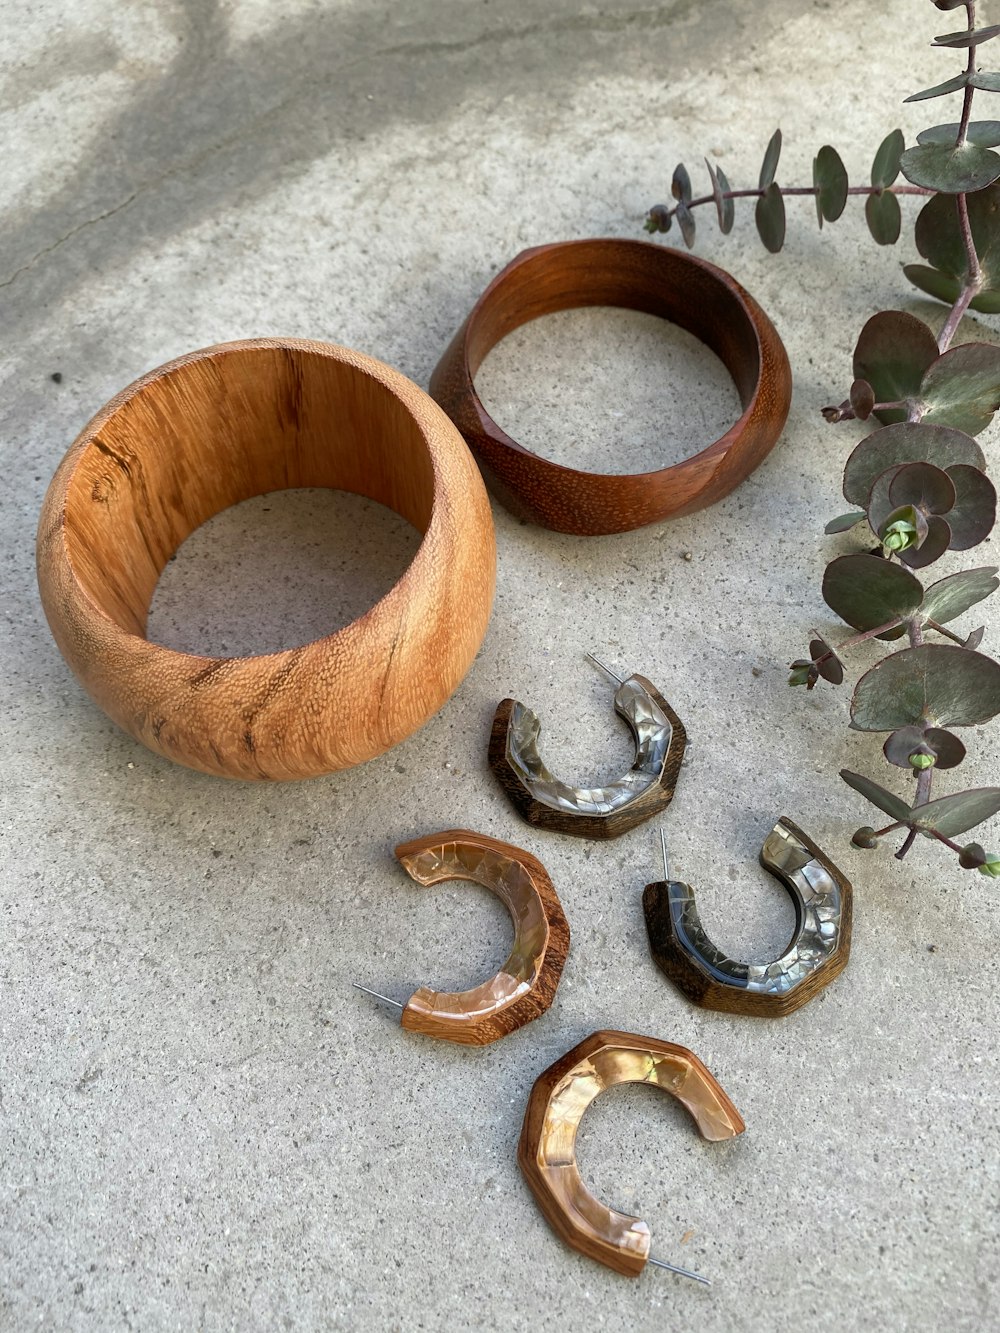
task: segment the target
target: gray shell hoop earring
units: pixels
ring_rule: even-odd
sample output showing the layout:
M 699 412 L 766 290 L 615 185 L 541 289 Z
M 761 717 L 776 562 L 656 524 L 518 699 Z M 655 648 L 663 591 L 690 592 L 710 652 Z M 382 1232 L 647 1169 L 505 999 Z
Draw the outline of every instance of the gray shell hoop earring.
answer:
M 665 881 L 648 884 L 643 892 L 643 906 L 651 953 L 659 968 L 690 1000 L 704 1008 L 730 1013 L 782 1017 L 808 1003 L 845 968 L 849 958 L 852 926 L 853 896 L 851 883 L 826 855 L 790 820 L 782 816 L 764 841 L 759 862 L 785 886 L 796 908 L 796 928 L 788 947 L 776 961 L 752 965 L 731 959 L 712 943 L 700 920 L 691 886 L 670 880 L 665 844 L 663 850 Z
M 555 777 L 546 766 L 537 749 L 541 728 L 537 715 L 520 702 L 507 698 L 498 706 L 494 719 L 489 748 L 489 765 L 522 819 L 536 827 L 593 839 L 615 838 L 665 809 L 672 800 L 687 744 L 685 727 L 673 709 L 647 678 L 634 674 L 623 680 L 589 653 L 587 657 L 619 683 L 614 698 L 614 709 L 630 728 L 636 745 L 635 762 L 624 776 L 600 788 L 575 788 Z

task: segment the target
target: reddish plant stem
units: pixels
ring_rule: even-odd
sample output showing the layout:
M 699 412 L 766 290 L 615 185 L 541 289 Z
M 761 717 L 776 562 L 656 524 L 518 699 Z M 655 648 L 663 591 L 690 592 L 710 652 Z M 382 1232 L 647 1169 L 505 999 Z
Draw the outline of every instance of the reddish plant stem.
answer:
M 887 187 L 863 186 L 848 187 L 847 194 L 851 196 L 863 196 L 887 193 L 901 195 L 913 195 L 927 197 L 934 195 L 934 191 L 926 187 L 911 185 L 896 185 Z M 723 199 L 749 198 L 761 198 L 766 191 L 757 188 L 753 189 L 733 190 L 720 192 Z M 819 187 L 781 187 L 781 195 L 796 196 L 816 196 L 819 192 Z M 690 209 L 714 202 L 716 197 L 713 193 L 688 201 L 686 206 Z M 676 204 L 670 211 L 671 217 L 676 211 Z
M 930 830 L 932 836 L 955 852 L 960 854 L 964 851 L 963 847 L 944 835 L 934 830 Z
M 968 210 L 967 196 L 963 193 L 956 196 L 960 232 L 966 254 L 967 274 L 962 289 L 945 322 L 938 337 L 938 350 L 942 353 L 947 350 L 971 302 L 981 289 L 983 281 L 981 267 L 972 234 Z
M 966 194 L 956 195 L 959 225 L 966 257 L 967 272 L 963 286 L 939 334 L 938 349 L 942 354 L 948 349 L 969 306 L 982 287 L 983 281 L 981 267 L 972 234 Z M 975 89 L 970 84 L 965 87 L 962 113 L 955 146 L 960 147 L 966 143 Z M 968 50 L 966 74 L 971 77 L 976 71 L 977 45 L 971 45 Z M 975 0 L 966 0 L 967 28 L 971 33 L 975 26 Z
M 933 777 L 933 767 L 918 771 L 917 778 L 916 800 L 912 803 L 914 808 L 927 804 L 930 799 Z M 917 619 L 911 618 L 907 623 L 907 627 L 911 648 L 920 647 L 923 642 L 922 626 Z M 895 855 L 897 859 L 902 860 L 914 844 L 918 831 L 912 827 L 904 843 Z M 919 724 L 924 732 L 929 728 L 926 720 Z
M 902 826 L 901 822 L 897 821 L 884 828 L 874 832 L 874 837 L 882 837 L 894 831 Z
M 900 860 L 904 859 L 916 840 L 917 832 L 916 828 L 911 828 L 904 843 L 895 854 L 895 858 Z
M 926 623 L 928 627 L 948 638 L 960 646 L 965 646 L 965 641 L 959 636 L 933 620 L 928 619 Z
M 857 645 L 889 630 L 894 629 L 902 623 L 902 617 L 897 617 L 891 621 L 865 632 L 861 632 L 837 645 L 835 650 L 838 654 L 843 650 Z
M 967 84 L 964 94 L 962 113 L 957 136 L 957 146 L 961 146 L 966 142 L 967 132 L 970 121 L 974 88 Z M 967 29 L 970 33 L 975 27 L 975 0 L 966 0 Z M 968 76 L 976 72 L 976 57 L 977 49 L 976 45 L 971 45 L 968 50 L 967 67 L 966 72 Z

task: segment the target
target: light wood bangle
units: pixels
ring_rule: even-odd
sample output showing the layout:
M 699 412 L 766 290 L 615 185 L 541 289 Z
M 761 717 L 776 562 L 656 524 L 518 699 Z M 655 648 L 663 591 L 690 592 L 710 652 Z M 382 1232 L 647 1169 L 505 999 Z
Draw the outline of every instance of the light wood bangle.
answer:
M 699 510 L 726 496 L 758 466 L 776 442 L 787 418 L 791 395 L 791 376 L 786 352 L 769 318 L 733 277 L 708 262 L 660 245 L 628 239 L 592 239 L 544 245 L 522 252 L 491 281 L 442 357 L 431 380 L 430 391 L 462 432 L 495 495 L 513 513 L 557 531 L 583 535 L 616 533 Z M 566 467 L 534 454 L 507 435 L 486 412 L 475 390 L 473 379 L 491 348 L 520 325 L 552 312 L 587 306 L 619 306 L 660 316 L 691 332 L 720 357 L 735 382 L 744 411 L 724 436 L 675 465 L 642 474 L 599 474 Z
M 303 340 L 255 339 L 195 351 L 140 378 L 99 412 L 68 451 L 47 492 L 39 524 L 37 554 L 41 600 L 59 648 L 95 702 L 120 726 L 157 753 L 207 773 L 243 779 L 301 779 L 364 762 L 413 733 L 448 699 L 464 676 L 483 638 L 492 605 L 496 559 L 492 519 L 482 479 L 458 432 L 437 405 L 405 376 L 373 358 L 336 346 Z M 218 512 L 252 496 L 293 487 L 329 487 L 359 494 L 392 508 L 425 534 L 416 555 L 398 583 L 363 616 L 328 636 L 287 651 L 252 657 L 212 658 L 173 651 L 145 639 L 146 619 L 158 578 L 170 557 L 193 530 Z

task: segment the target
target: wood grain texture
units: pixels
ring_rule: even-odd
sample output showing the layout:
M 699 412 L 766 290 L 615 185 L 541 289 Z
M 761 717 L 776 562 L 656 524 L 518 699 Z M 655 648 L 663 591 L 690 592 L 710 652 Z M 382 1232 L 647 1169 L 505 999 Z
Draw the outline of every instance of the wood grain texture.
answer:
M 643 894 L 643 906 L 651 955 L 659 968 L 695 1005 L 716 1011 L 761 1017 L 784 1017 L 808 1003 L 843 971 L 849 961 L 853 918 L 853 891 L 850 882 L 818 846 L 790 820 L 783 816 L 763 846 L 759 862 L 785 886 L 796 907 L 797 925 L 782 959 L 772 964 L 749 965 L 724 957 L 705 935 L 697 914 L 687 928 L 678 917 L 679 903 L 693 909 L 693 891 L 686 885 L 661 881 L 647 885 Z M 776 840 L 803 849 L 802 865 L 807 866 L 806 877 L 796 884 L 799 866 L 790 874 L 771 845 Z M 791 982 L 787 989 L 766 989 L 770 984 L 782 987 Z
M 510 729 L 517 702 L 510 699 L 502 700 L 496 711 L 491 731 L 488 756 L 489 766 L 521 818 L 534 827 L 597 840 L 609 840 L 619 836 L 666 809 L 672 801 L 679 777 L 687 742 L 687 735 L 682 721 L 668 702 L 645 677 L 633 675 L 630 680 L 638 682 L 667 717 L 671 730 L 669 746 L 657 779 L 622 805 L 605 813 L 587 813 L 556 808 L 539 797 L 510 758 Z
M 468 830 L 450 830 L 400 844 L 394 853 L 411 877 L 424 886 L 457 879 L 470 880 L 492 891 L 509 908 L 516 935 L 510 955 L 496 975 L 476 988 L 461 992 L 438 992 L 425 987 L 412 994 L 400 1017 L 403 1028 L 460 1044 L 486 1045 L 503 1037 L 539 1017 L 551 1006 L 569 950 L 570 928 L 548 873 L 537 859 L 523 849 Z
M 602 1092 L 616 1084 L 634 1082 L 656 1086 L 676 1097 L 688 1109 L 704 1139 L 718 1141 L 738 1136 L 746 1127 L 737 1109 L 704 1064 L 683 1046 L 625 1032 L 598 1030 L 539 1075 L 530 1094 L 518 1148 L 518 1163 L 547 1221 L 566 1244 L 626 1276 L 639 1276 L 650 1253 L 650 1231 L 644 1221 L 609 1209 L 586 1189 L 576 1165 L 575 1146 L 579 1123 L 588 1106 Z
M 463 433 L 495 495 L 515 514 L 560 532 L 594 535 L 625 531 L 699 510 L 727 495 L 759 465 L 778 439 L 787 417 L 791 396 L 791 374 L 785 350 L 771 322 L 750 295 L 728 274 L 710 263 L 670 248 L 636 240 L 594 239 L 545 245 L 521 252 L 488 286 L 442 357 L 431 380 L 430 391 Z M 474 388 L 474 377 L 490 349 L 521 324 L 558 310 L 599 305 L 625 307 L 666 318 L 699 338 L 720 357 L 734 379 L 744 410 L 738 421 L 719 439 L 676 465 L 643 474 L 624 475 L 587 473 L 542 459 L 507 436 L 486 412 Z
M 95 702 L 121 727 L 160 755 L 208 773 L 244 779 L 300 779 L 361 763 L 404 739 L 441 707 L 469 669 L 489 621 L 495 577 L 495 545 L 488 499 L 474 462 L 446 415 L 418 387 L 384 363 L 344 348 L 302 340 L 259 339 L 221 345 L 192 353 L 147 374 L 115 398 L 89 423 L 67 454 L 48 489 L 38 529 L 37 558 L 42 603 L 60 650 Z M 398 583 L 363 616 L 332 634 L 292 650 L 242 658 L 211 658 L 172 651 L 145 639 L 146 618 L 156 583 L 167 561 L 192 531 L 219 511 L 258 494 L 292 487 L 330 487 L 360 494 L 394 509 L 424 534 L 416 556 Z

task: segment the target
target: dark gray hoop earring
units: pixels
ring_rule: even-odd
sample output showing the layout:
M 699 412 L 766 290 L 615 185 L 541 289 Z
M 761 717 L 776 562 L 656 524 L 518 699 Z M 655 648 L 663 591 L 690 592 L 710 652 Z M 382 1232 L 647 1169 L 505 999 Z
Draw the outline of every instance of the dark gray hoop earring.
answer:
M 489 749 L 489 765 L 521 817 L 532 826 L 594 839 L 613 839 L 665 809 L 672 800 L 687 743 L 685 727 L 670 705 L 647 678 L 634 674 L 623 680 L 591 655 L 587 655 L 619 684 L 614 697 L 615 711 L 631 729 L 636 744 L 635 762 L 625 775 L 604 787 L 574 788 L 551 774 L 537 749 L 541 726 L 536 714 L 518 701 L 503 699 L 495 714 Z
M 689 999 L 702 1007 L 725 1012 L 763 1016 L 785 1016 L 807 1003 L 843 970 L 849 959 L 852 924 L 853 898 L 851 882 L 789 818 L 781 817 L 764 841 L 759 863 L 783 884 L 795 904 L 797 920 L 795 932 L 783 955 L 768 964 L 747 964 L 730 958 L 712 943 L 699 918 L 693 887 L 670 879 L 664 844 L 665 881 L 648 884 L 643 892 L 643 906 L 651 953 L 658 966 Z

